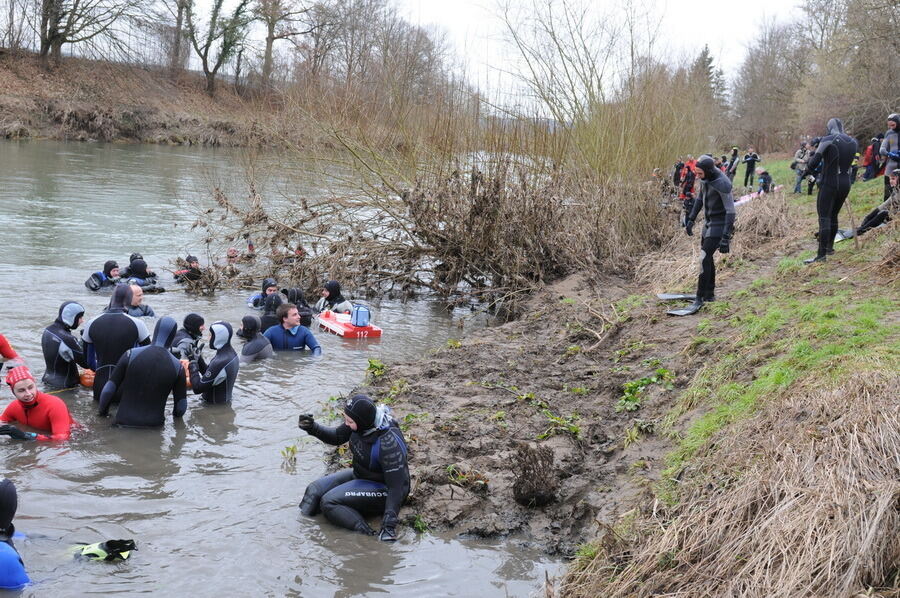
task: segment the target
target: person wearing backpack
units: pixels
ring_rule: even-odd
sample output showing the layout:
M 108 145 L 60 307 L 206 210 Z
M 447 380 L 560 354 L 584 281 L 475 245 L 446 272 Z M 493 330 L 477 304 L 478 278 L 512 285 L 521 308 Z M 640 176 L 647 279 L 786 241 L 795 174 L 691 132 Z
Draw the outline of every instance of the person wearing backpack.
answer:
M 312 414 L 301 414 L 298 419 L 298 427 L 327 444 L 337 446 L 348 443 L 353 457 L 352 467 L 323 477 L 309 485 L 299 506 L 304 516 L 314 516 L 321 511 L 332 524 L 367 535 L 376 535 L 364 516 L 382 516 L 381 528 L 377 535 L 379 540 L 391 542 L 396 540 L 399 510 L 410 492 L 410 477 L 407 459 L 407 444 L 398 423 L 391 415 L 390 407 L 377 405 L 366 395 L 356 395 L 349 398 L 344 407 L 344 422 L 333 428 L 316 423 Z

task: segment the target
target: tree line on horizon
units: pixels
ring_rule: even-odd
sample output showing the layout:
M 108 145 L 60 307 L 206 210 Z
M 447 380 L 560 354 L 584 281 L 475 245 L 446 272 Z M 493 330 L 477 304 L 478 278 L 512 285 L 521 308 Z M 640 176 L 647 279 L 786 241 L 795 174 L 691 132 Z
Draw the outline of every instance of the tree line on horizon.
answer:
M 584 0 L 525 0 L 514 15 L 510 3 L 501 8 L 509 40 L 518 53 L 520 83 L 528 92 L 519 106 L 510 107 L 488 102 L 491 114 L 536 121 L 548 116 L 559 125 L 551 133 L 568 137 L 566 144 L 598 133 L 597 129 L 639 118 L 638 105 L 653 129 L 674 127 L 678 134 L 665 148 L 666 155 L 701 146 L 716 149 L 749 144 L 763 151 L 791 149 L 801 137 L 822 132 L 828 117 L 840 116 L 849 130 L 863 138 L 883 129 L 886 115 L 895 111 L 900 95 L 900 0 L 803 0 L 798 17 L 789 22 L 763 21 L 742 62 L 731 65 L 726 57 L 714 57 L 706 47 L 684 65 L 660 58 L 655 39 L 665 23 L 627 7 L 616 14 L 599 12 Z M 46 68 L 63 68 L 64 48 L 89 58 L 158 66 L 177 75 L 195 63 L 203 73 L 211 96 L 225 73 L 242 93 L 301 92 L 306 100 L 332 106 L 341 97 L 341 109 L 366 114 L 389 111 L 399 115 L 430 106 L 483 121 L 483 98 L 460 72 L 458 60 L 440 33 L 408 23 L 391 0 L 181 0 L 0 0 L 0 48 L 36 51 Z M 646 129 L 639 124 L 622 124 L 622 134 L 640 134 Z

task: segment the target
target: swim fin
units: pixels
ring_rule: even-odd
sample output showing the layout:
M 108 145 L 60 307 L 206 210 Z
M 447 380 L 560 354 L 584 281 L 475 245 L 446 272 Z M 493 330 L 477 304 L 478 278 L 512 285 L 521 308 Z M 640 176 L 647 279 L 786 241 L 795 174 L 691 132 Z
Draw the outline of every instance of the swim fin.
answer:
M 130 556 L 131 550 L 136 550 L 136 546 L 134 540 L 106 540 L 108 541 L 91 544 L 79 544 L 74 546 L 75 557 L 101 561 L 108 561 L 127 560 Z
M 661 293 L 657 294 L 657 298 L 662 301 L 687 300 L 692 301 L 696 299 L 696 295 L 692 293 Z
M 691 305 L 685 308 L 667 311 L 667 315 L 680 316 L 685 316 L 694 314 L 698 312 L 702 307 L 704 303 L 703 301 L 695 300 Z

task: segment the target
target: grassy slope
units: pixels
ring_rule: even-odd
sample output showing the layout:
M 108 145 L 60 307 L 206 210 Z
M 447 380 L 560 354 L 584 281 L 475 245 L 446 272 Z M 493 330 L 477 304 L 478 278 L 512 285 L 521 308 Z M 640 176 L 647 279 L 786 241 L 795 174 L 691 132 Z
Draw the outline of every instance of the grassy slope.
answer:
M 704 473 L 695 458 L 715 455 L 716 442 L 738 423 L 756 413 L 763 405 L 811 388 L 836 386 L 851 375 L 899 370 L 900 362 L 900 306 L 896 267 L 878 267 L 887 248 L 897 242 L 897 224 L 862 237 L 858 249 L 851 240 L 836 245 L 836 255 L 825 264 L 805 267 L 802 260 L 813 255 L 814 241 L 803 233 L 815 230 L 815 197 L 801 195 L 790 199 L 803 217 L 791 228 L 803 236 L 747 286 L 706 309 L 706 316 L 699 320 L 689 348 L 705 356 L 705 362 L 671 406 L 659 429 L 677 444 L 668 455 L 662 481 L 657 486 L 657 497 L 670 506 L 679 504 L 685 482 L 702 482 Z M 609 575 L 610 566 L 592 567 L 594 560 L 613 556 L 599 542 L 584 546 L 566 581 L 568 595 L 586 595 L 598 589 L 596 575 Z M 881 178 L 854 186 L 849 199 L 857 223 L 881 200 L 883 185 Z M 767 164 L 775 179 L 790 192 L 795 178 L 786 161 Z M 850 227 L 846 208 L 841 214 L 841 227 Z M 616 585 L 603 583 L 604 593 Z

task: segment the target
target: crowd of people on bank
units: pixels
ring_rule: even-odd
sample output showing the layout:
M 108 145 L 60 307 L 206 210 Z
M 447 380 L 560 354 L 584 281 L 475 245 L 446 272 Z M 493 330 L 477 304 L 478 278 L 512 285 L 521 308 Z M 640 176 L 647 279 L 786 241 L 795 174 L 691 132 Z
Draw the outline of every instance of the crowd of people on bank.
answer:
M 246 304 L 261 314 L 245 315 L 236 334 L 228 321 L 216 320 L 207 326 L 205 316 L 193 312 L 184 317 L 181 326 L 170 316 L 158 317 L 151 335 L 144 320 L 157 314 L 142 301 L 144 293 L 163 292 L 159 279 L 139 253 L 132 253 L 124 270 L 112 259 L 84 283 L 91 291 L 111 290 L 110 300 L 104 311 L 86 320 L 84 305 L 71 299 L 60 304 L 56 319 L 41 332 L 41 347 L 45 364 L 40 390 L 33 372 L 1 333 L 0 354 L 7 364 L 5 379 L 13 398 L 0 415 L 0 435 L 19 441 L 59 442 L 68 440 L 74 431 L 87 427 L 72 418 L 65 400 L 54 393 L 90 384 L 100 418 L 112 415 L 114 425 L 126 428 L 154 428 L 163 426 L 169 397 L 173 400 L 172 418 L 181 418 L 188 410 L 188 390 L 208 404 L 227 404 L 232 401 L 234 385 L 243 364 L 273 356 L 276 351 L 307 351 L 317 357 L 323 350 L 310 329 L 314 315 L 322 312 L 349 313 L 359 308 L 345 298 L 338 281 L 327 281 L 315 306 L 309 306 L 301 288 L 280 288 L 276 280 L 268 277 Z M 334 525 L 375 536 L 365 517 L 382 515 L 379 540 L 395 541 L 399 509 L 410 490 L 405 439 L 389 408 L 359 394 L 346 401 L 343 423 L 331 428 L 316 422 L 311 414 L 300 415 L 298 427 L 327 444 L 348 444 L 354 456 L 352 468 L 325 477 L 309 485 L 300 507 L 307 516 L 321 512 Z M 28 579 L 13 542 L 16 492 L 11 480 L 0 481 L 0 589 L 21 587 Z M 195 256 L 187 256 L 185 268 L 175 273 L 177 280 L 191 280 L 203 273 Z M 239 353 L 231 344 L 235 334 L 245 340 Z M 214 353 L 204 356 L 205 342 Z
M 900 210 L 900 113 L 887 116 L 887 132 L 872 138 L 861 159 L 857 140 L 846 133 L 841 119 L 833 118 L 827 122 L 825 136 L 803 141 L 794 155 L 790 166 L 796 173 L 793 192 L 802 194 L 802 184 L 806 182 L 808 195 L 818 186 L 817 209 L 819 224 L 817 253 L 805 263 L 823 262 L 834 252 L 834 241 L 862 234 L 891 220 Z M 690 308 L 668 312 L 677 315 L 688 315 L 699 310 L 704 303 L 715 300 L 715 264 L 713 258 L 715 252 L 728 253 L 735 228 L 736 214 L 733 192 L 734 180 L 741 164 L 745 165 L 743 184 L 748 193 L 754 188 L 754 176 L 758 177 L 758 193 L 747 197 L 762 196 L 774 190 L 774 181 L 765 168 L 757 166 L 763 160 L 751 145 L 741 157 L 739 148 L 734 146 L 729 155 L 715 156 L 712 152 L 695 159 L 690 155 L 674 164 L 670 178 L 664 178 L 658 168 L 653 174 L 665 197 L 676 197 L 681 203 L 681 224 L 687 235 L 693 235 L 694 223 L 702 209 L 706 218 L 701 238 L 701 267 L 694 302 Z M 858 228 L 842 230 L 838 225 L 838 217 L 853 183 L 857 178 L 860 167 L 865 168 L 861 180 L 869 180 L 884 173 L 884 197 L 882 203 L 865 216 Z

